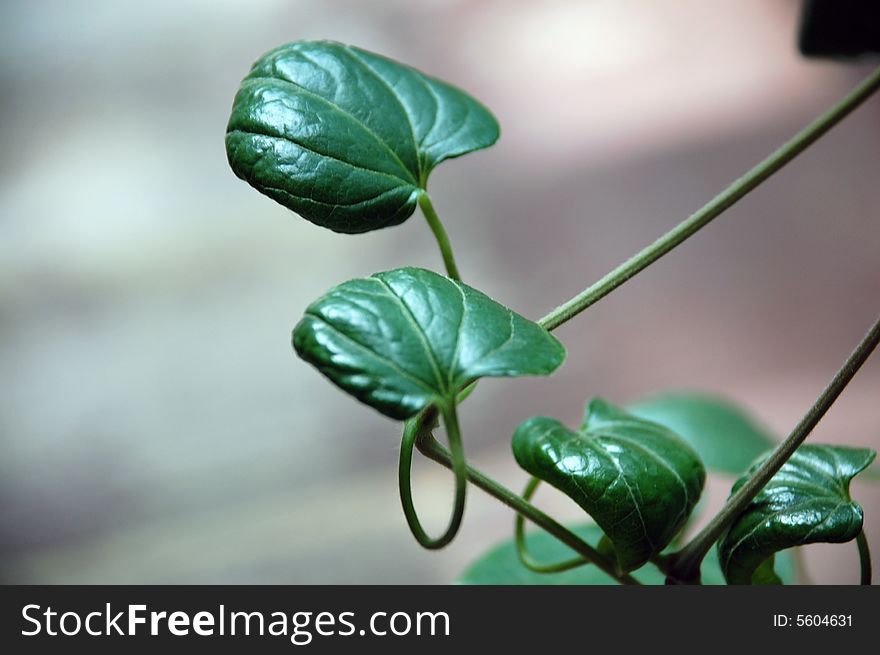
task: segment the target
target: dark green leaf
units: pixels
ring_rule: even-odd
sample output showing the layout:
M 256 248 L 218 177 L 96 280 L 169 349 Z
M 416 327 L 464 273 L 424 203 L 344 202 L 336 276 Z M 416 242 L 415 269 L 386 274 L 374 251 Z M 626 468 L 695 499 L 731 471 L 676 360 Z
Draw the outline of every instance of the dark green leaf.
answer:
M 731 584 L 748 584 L 773 581 L 765 561 L 783 549 L 818 542 L 845 542 L 854 539 L 862 529 L 863 515 L 861 507 L 850 499 L 849 485 L 852 478 L 870 464 L 876 454 L 871 450 L 809 444 L 800 447 L 731 526 L 719 542 L 718 553 L 725 576 Z M 733 487 L 732 493 L 739 489 L 765 458 L 761 458 Z
M 229 162 L 236 175 L 262 192 L 312 222 L 338 232 L 359 233 L 401 223 L 412 214 L 432 169 L 444 160 L 493 145 L 499 134 L 498 123 L 485 107 L 457 88 L 373 53 L 334 42 L 299 41 L 279 47 L 259 58 L 237 92 L 227 130 L 226 145 Z
M 632 414 L 665 426 L 687 441 L 696 451 L 707 468 L 734 474 L 741 474 L 760 454 L 773 447 L 775 441 L 770 434 L 736 406 L 720 398 L 705 394 L 681 394 L 664 394 L 635 403 L 625 408 Z
M 471 564 L 458 580 L 459 584 L 488 585 L 606 585 L 617 584 L 614 580 L 595 566 L 588 565 L 560 573 L 544 574 L 532 572 L 519 561 L 513 541 L 509 540 L 494 547 Z M 527 549 L 539 561 L 550 563 L 571 558 L 575 553 L 551 535 L 543 531 L 535 530 L 526 534 Z M 702 583 L 706 585 L 720 585 L 725 583 L 715 557 L 706 557 L 701 568 Z M 634 576 L 643 584 L 663 585 L 666 577 L 651 563 L 634 572 Z M 781 553 L 777 561 L 777 567 L 782 578 L 788 583 L 794 582 L 796 568 L 791 553 Z M 574 532 L 590 543 L 597 544 L 603 533 L 598 527 L 590 525 L 573 528 Z
M 653 556 L 660 553 L 681 528 L 698 500 L 705 480 L 705 471 L 696 453 L 670 430 L 660 425 L 636 417 L 600 399 L 594 399 L 588 405 L 583 425 L 577 432 L 571 431 L 555 419 L 544 417 L 533 418 L 520 425 L 513 436 L 513 451 L 518 464 L 534 476 L 551 484 L 571 497 L 591 516 L 613 542 L 621 569 L 628 570 L 638 568 Z
M 565 349 L 549 332 L 464 284 L 423 269 L 403 268 L 343 283 L 309 306 L 293 334 L 293 344 L 298 354 L 343 389 L 392 418 L 408 419 L 430 403 L 453 403 L 457 390 L 476 378 L 551 374 L 564 360 Z

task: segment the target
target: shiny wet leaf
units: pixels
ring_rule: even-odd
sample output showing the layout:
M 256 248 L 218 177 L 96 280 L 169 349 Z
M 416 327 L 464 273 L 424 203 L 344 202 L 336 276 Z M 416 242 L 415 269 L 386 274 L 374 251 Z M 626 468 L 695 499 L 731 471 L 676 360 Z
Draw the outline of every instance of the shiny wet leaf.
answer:
M 342 283 L 309 306 L 293 333 L 294 350 L 338 386 L 388 416 L 401 420 L 411 417 L 430 403 L 453 404 L 456 393 L 470 381 L 483 377 L 503 377 L 550 374 L 563 362 L 566 353 L 561 343 L 546 330 L 467 285 L 421 268 L 402 268 Z
M 816 542 L 845 542 L 855 539 L 862 529 L 863 509 L 850 498 L 849 487 L 851 480 L 871 463 L 875 456 L 872 450 L 828 445 L 807 444 L 800 447 L 735 521 L 719 541 L 718 552 L 722 570 L 730 584 L 775 583 L 771 564 L 768 568 L 767 560 L 779 551 Z M 733 487 L 732 493 L 739 489 L 764 458 L 760 459 Z
M 576 431 L 570 430 L 554 418 L 535 417 L 520 425 L 513 436 L 513 453 L 519 465 L 532 475 L 566 493 L 592 517 L 613 543 L 620 568 L 626 571 L 636 569 L 663 550 L 682 527 L 699 499 L 705 480 L 705 470 L 695 451 L 667 427 L 634 416 L 600 399 L 594 399 L 588 405 L 582 426 Z
M 226 135 L 227 156 L 234 173 L 253 187 L 312 222 L 338 232 L 361 233 L 401 223 L 412 215 L 432 169 L 442 161 L 493 145 L 499 135 L 499 126 L 489 111 L 469 95 L 451 85 L 379 55 L 354 47 L 327 41 L 299 41 L 279 47 L 258 59 L 236 93 Z

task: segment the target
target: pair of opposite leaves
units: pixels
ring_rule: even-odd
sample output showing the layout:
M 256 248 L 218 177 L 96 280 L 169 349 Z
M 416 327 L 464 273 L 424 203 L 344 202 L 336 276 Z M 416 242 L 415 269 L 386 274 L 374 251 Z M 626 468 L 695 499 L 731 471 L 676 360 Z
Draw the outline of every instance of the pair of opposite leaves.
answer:
M 498 139 L 499 126 L 487 109 L 462 91 L 401 64 L 359 49 L 332 42 L 297 42 L 272 50 L 257 61 L 237 92 L 226 135 L 227 154 L 234 172 L 252 186 L 316 224 L 341 232 L 358 233 L 401 223 L 413 213 L 432 169 L 444 160 L 490 146 Z M 564 348 L 547 331 L 469 287 L 422 269 L 399 269 L 342 284 L 311 305 L 293 333 L 297 352 L 343 389 L 392 418 L 407 419 L 430 404 L 450 404 L 465 384 L 481 377 L 549 374 L 564 361 Z M 613 543 L 621 570 L 632 570 L 660 552 L 680 529 L 700 496 L 705 476 L 699 457 L 667 427 L 635 417 L 600 400 L 593 400 L 580 431 L 572 432 L 553 419 L 539 417 L 522 424 L 514 436 L 514 455 L 524 469 L 571 495 L 597 522 Z M 746 578 L 775 551 L 779 540 L 761 541 L 763 518 L 727 551 L 727 572 L 746 560 Z M 851 526 L 861 526 L 860 507 L 843 502 L 850 510 Z M 833 478 L 847 486 L 853 466 Z

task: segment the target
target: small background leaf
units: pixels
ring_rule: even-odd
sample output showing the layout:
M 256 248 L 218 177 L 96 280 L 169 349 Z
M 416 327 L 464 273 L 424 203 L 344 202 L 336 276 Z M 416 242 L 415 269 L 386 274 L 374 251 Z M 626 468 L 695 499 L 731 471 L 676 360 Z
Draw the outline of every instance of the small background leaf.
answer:
M 719 540 L 718 553 L 722 569 L 730 584 L 749 584 L 768 580 L 768 570 L 765 561 L 775 553 L 791 547 L 818 542 L 845 542 L 854 539 L 862 529 L 863 519 L 862 508 L 850 499 L 849 484 L 853 477 L 868 466 L 876 454 L 871 450 L 811 444 L 800 447 Z M 733 486 L 732 493 L 741 487 L 763 458 Z
M 758 456 L 774 446 L 775 440 L 771 434 L 735 405 L 721 398 L 707 394 L 687 393 L 657 395 L 630 405 L 625 409 L 636 416 L 664 425 L 686 441 L 694 448 L 707 468 L 737 475 L 745 471 Z
M 457 581 L 461 584 L 488 585 L 603 585 L 618 584 L 614 580 L 595 566 L 588 565 L 560 573 L 546 574 L 536 573 L 523 566 L 518 557 L 512 539 L 495 546 L 472 563 Z M 529 552 L 540 561 L 547 563 L 565 560 L 577 554 L 545 531 L 533 530 L 527 533 L 526 541 Z M 707 557 L 702 564 L 702 583 L 708 585 L 726 584 L 716 557 Z M 665 583 L 665 577 L 655 566 L 648 564 L 632 573 L 642 584 L 661 585 Z M 791 553 L 781 553 L 777 559 L 777 570 L 782 579 L 789 584 L 794 583 L 796 567 Z M 597 544 L 603 533 L 596 525 L 585 525 L 573 528 L 574 532 L 591 544 Z
M 528 472 L 564 492 L 582 507 L 605 532 L 614 544 L 620 566 L 624 571 L 637 568 L 664 549 L 684 524 L 698 500 L 705 480 L 705 471 L 696 453 L 667 428 L 629 414 L 600 399 L 589 402 L 583 426 L 575 433 L 555 419 L 544 417 L 530 419 L 519 426 L 513 437 L 513 451 L 518 464 Z
M 566 353 L 560 342 L 547 331 L 468 286 L 424 269 L 402 268 L 343 283 L 310 305 L 292 335 L 296 352 L 344 390 L 388 416 L 402 420 L 410 417 L 432 402 L 452 403 L 456 393 L 469 381 L 477 378 L 551 374 L 563 361 Z
M 492 145 L 500 135 L 497 122 L 485 107 L 459 89 L 391 60 L 360 49 L 329 41 L 299 41 L 280 47 L 262 56 L 244 79 L 234 101 L 226 136 L 228 160 L 235 174 L 261 192 L 313 222 L 338 232 L 359 233 L 399 224 L 412 214 L 432 169 L 441 161 Z
M 865 481 L 869 481 L 875 483 L 880 482 L 880 466 L 876 462 L 865 470 L 863 474 Z

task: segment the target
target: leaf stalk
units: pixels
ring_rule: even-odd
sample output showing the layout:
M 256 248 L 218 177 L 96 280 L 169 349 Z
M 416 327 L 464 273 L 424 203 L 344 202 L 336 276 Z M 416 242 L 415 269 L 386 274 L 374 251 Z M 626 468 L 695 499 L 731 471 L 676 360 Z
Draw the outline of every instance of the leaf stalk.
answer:
M 872 585 L 872 568 L 870 548 L 863 530 L 861 530 L 856 539 L 858 548 L 860 563 L 860 585 Z
M 444 264 L 448 277 L 459 282 L 461 278 L 455 259 L 450 240 L 444 226 L 432 204 L 432 203 L 426 191 L 420 192 L 418 203 L 437 242 Z

